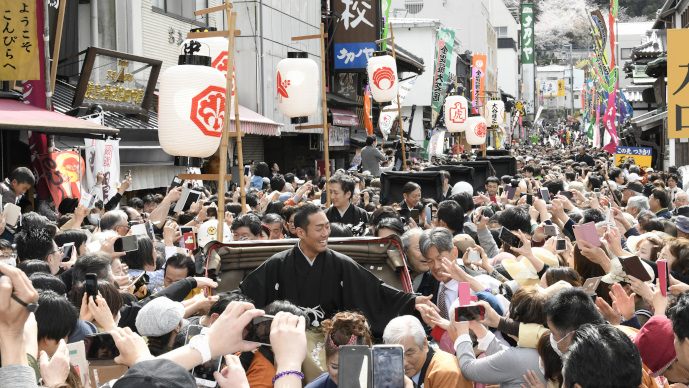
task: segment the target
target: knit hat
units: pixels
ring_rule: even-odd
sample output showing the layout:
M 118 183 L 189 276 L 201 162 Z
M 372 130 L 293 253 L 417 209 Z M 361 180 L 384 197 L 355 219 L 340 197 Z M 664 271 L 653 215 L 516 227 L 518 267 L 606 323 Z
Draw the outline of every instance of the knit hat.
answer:
M 675 218 L 675 223 L 677 227 L 677 229 L 685 233 L 689 233 L 689 217 L 683 216 L 684 215 L 680 215 Z
M 666 317 L 657 315 L 650 318 L 644 326 L 639 331 L 635 337 L 634 342 L 638 349 L 643 363 L 649 368 L 649 373 L 652 377 L 656 377 L 662 374 L 675 360 L 677 356 L 673 343 L 674 337 L 671 320 Z
M 184 317 L 185 309 L 181 302 L 175 302 L 165 297 L 159 297 L 147 303 L 139 312 L 136 318 L 135 324 L 138 332 L 141 336 L 154 337 L 162 336 L 171 332 L 178 327 L 181 321 Z
M 138 362 L 131 367 L 125 374 L 114 383 L 113 388 L 127 388 L 131 387 L 142 388 L 178 388 L 196 387 L 196 382 L 193 376 L 179 364 L 167 359 L 157 359 Z

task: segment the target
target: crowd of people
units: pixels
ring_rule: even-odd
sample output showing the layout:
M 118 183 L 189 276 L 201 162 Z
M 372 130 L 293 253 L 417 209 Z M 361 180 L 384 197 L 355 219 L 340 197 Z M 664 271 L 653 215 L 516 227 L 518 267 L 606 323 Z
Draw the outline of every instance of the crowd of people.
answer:
M 475 182 L 452 182 L 451 174 L 443 170 L 442 198 L 435 198 L 411 178 L 402 188 L 403 201 L 394 203 L 382 197 L 380 174 L 396 164 L 370 137 L 359 170 L 336 171 L 329 179 L 280 174 L 277 164 L 257 163 L 246 177 L 246 192 L 234 186 L 225 194 L 226 209 L 218 209 L 218 194 L 203 186 L 201 198 L 184 211 L 174 212 L 185 185 L 168 190 L 166 194 L 123 199 L 134 177 L 126 177 L 114 197 L 87 207 L 76 198 L 67 198 L 55 209 L 49 202 L 23 214 L 15 225 L 8 225 L 4 212 L 0 220 L 0 387 L 86 387 L 92 383 L 70 363 L 68 345 L 109 333 L 118 351 L 110 355 L 112 362 L 129 367 L 119 378 L 97 384 L 107 387 L 196 387 L 201 373 L 220 387 L 290 387 L 331 388 L 358 382 L 347 349 L 397 349 L 402 356 L 399 372 L 386 385 L 411 388 L 472 387 L 687 387 L 689 383 L 689 201 L 676 167 L 660 172 L 628 162 L 616 166 L 610 153 L 580 145 L 569 148 L 540 144 L 520 145 L 509 150 L 518 165 L 513 175 L 489 176 L 475 192 Z M 398 238 L 412 289 L 402 290 L 389 286 L 356 261 L 328 246 L 329 237 Z M 211 241 L 232 242 L 288 239 L 291 248 L 270 257 L 244 278 L 236 290 L 217 293 L 219 270 L 202 248 Z M 36 180 L 30 170 L 18 167 L 0 186 L 3 204 L 17 204 Z M 413 167 L 443 166 L 448 161 L 436 158 Z M 273 318 L 269 330 L 257 323 L 265 314 Z M 134 249 L 122 249 L 128 236 L 133 236 Z M 186 231 L 195 232 L 196 244 L 190 247 Z M 264 336 L 262 340 L 247 341 L 249 332 Z M 223 236 L 217 236 L 219 222 L 225 223 Z

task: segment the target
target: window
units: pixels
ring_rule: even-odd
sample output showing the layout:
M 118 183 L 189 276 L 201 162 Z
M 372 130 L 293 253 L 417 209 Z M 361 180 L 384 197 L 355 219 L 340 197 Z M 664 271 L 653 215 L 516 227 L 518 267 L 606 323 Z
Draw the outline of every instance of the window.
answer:
M 208 0 L 152 0 L 152 4 L 154 11 L 160 12 L 181 20 L 187 21 L 191 21 L 195 24 L 203 26 L 208 26 L 208 15 L 195 16 L 193 11 L 208 8 Z
M 498 38 L 507 37 L 508 35 L 507 27 L 498 27 L 497 26 L 496 31 Z
M 418 14 L 423 8 L 423 0 L 405 0 L 405 7 L 409 14 Z

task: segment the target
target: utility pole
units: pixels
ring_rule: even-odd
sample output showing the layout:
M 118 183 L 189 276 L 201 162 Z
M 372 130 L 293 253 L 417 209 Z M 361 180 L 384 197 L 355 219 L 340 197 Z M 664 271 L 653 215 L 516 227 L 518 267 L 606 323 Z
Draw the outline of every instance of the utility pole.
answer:
M 574 116 L 574 83 L 573 62 L 573 52 L 572 43 L 569 44 L 570 48 L 570 62 L 571 80 L 570 84 L 571 96 L 571 112 L 573 118 Z

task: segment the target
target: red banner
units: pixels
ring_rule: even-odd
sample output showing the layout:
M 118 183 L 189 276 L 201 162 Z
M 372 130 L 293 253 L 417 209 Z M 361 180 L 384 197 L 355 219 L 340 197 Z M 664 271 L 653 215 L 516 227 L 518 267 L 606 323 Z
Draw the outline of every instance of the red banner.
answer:
M 80 183 L 85 170 L 85 165 L 84 161 L 77 152 L 71 151 L 61 151 L 40 155 L 40 163 L 45 173 L 45 177 L 56 208 L 60 205 L 61 201 L 66 198 L 80 198 Z

